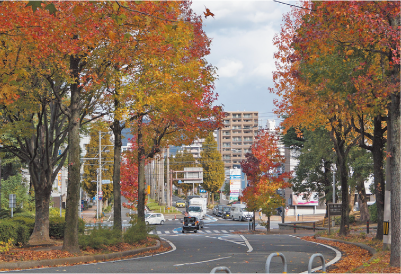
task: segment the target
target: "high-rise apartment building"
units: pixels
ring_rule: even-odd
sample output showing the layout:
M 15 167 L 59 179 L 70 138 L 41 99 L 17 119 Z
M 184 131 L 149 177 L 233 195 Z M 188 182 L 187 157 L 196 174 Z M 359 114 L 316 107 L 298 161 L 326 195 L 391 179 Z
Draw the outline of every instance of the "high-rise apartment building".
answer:
M 235 112 L 226 112 L 225 117 L 223 120 L 223 128 L 218 131 L 219 133 L 217 137 L 218 147 L 223 159 L 225 170 L 236 168 L 240 168 L 241 161 L 245 159 L 245 154 L 250 151 L 250 147 L 254 141 L 255 136 L 258 134 L 259 127 L 258 126 L 258 111 L 237 111 Z

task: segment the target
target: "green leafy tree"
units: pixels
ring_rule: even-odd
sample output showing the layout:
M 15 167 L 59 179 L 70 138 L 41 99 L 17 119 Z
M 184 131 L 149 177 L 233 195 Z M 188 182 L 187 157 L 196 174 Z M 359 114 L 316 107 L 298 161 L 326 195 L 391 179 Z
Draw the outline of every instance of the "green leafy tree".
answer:
M 13 176 L 9 176 L 6 180 L 2 180 L 1 199 L 1 208 L 5 209 L 9 209 L 9 194 L 16 194 L 16 204 L 17 208 L 21 208 L 21 207 L 30 209 L 34 209 L 34 201 L 28 192 L 29 188 L 29 183 L 23 179 L 21 174 L 19 173 Z
M 320 128 L 313 131 L 305 130 L 303 134 L 303 146 L 297 151 L 299 163 L 295 169 L 295 176 L 290 180 L 293 185 L 292 190 L 298 193 L 307 192 L 316 192 L 325 194 L 323 198 L 328 202 L 332 201 L 333 194 L 332 191 L 332 169 L 331 171 L 332 164 L 336 162 L 336 156 L 334 151 L 332 142 L 330 139 L 330 134 L 325 128 Z M 293 146 L 291 141 L 288 141 L 286 145 Z M 289 140 L 289 136 L 287 136 L 287 140 Z
M 214 195 L 222 186 L 224 182 L 225 177 L 224 168 L 224 164 L 220 153 L 217 149 L 217 143 L 214 138 L 212 131 L 206 138 L 202 145 L 201 158 L 201 162 L 203 169 L 203 188 L 211 194 L 212 203 L 214 203 Z

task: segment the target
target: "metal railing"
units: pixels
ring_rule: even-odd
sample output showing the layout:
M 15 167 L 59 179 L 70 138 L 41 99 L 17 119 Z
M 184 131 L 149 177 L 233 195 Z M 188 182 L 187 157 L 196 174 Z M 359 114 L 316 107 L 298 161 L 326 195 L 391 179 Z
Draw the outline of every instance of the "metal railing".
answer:
M 313 254 L 310 259 L 308 265 L 308 273 L 312 273 L 312 267 L 313 261 L 315 257 L 320 257 L 322 262 L 322 272 L 325 273 L 326 273 L 326 269 L 324 257 L 322 254 L 318 253 L 314 254 Z
M 268 257 L 265 264 L 265 273 L 270 273 L 270 266 L 271 260 L 272 258 L 277 256 L 281 257 L 283 265 L 283 273 L 287 273 L 287 263 L 285 257 L 282 253 L 278 253 L 279 252 L 275 253 L 271 253 Z
M 231 273 L 230 269 L 224 266 L 219 266 L 221 267 L 214 267 L 211 271 L 210 273 L 216 273 L 218 271 L 222 272 L 224 271 L 226 273 Z

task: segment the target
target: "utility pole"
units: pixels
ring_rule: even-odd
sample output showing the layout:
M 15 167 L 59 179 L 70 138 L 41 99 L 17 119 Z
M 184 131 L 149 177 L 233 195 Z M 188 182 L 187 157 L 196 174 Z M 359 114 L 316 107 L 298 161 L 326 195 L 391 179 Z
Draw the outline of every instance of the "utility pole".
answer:
M 99 190 L 97 194 L 98 194 L 98 201 L 100 197 L 99 193 L 102 191 L 102 174 L 101 157 L 101 150 L 102 152 L 101 145 L 101 131 L 99 131 Z M 102 202 L 100 202 L 100 207 L 99 205 L 101 212 L 102 210 Z
M 169 147 L 167 147 L 166 164 L 166 173 L 167 171 L 166 178 L 166 185 L 167 189 L 166 190 L 167 202 L 167 206 L 170 207 L 172 206 L 172 203 L 170 194 L 171 190 L 170 187 L 170 183 L 169 160 Z
M 161 196 L 161 203 L 162 205 L 166 205 L 165 192 L 164 181 L 164 149 L 162 149 L 162 153 L 160 159 L 160 184 L 161 190 L 160 188 Z

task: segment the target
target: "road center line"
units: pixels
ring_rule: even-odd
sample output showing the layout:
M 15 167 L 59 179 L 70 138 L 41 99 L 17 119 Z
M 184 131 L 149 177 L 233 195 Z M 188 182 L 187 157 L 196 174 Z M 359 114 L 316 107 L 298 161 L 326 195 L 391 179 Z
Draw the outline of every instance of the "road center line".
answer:
M 223 257 L 209 260 L 197 262 L 189 263 L 179 264 L 173 265 L 176 266 L 191 265 L 203 263 L 208 262 L 220 260 L 228 258 L 231 258 L 231 256 L 227 256 L 229 257 Z
M 247 250 L 248 253 L 253 251 L 253 248 L 248 241 L 243 235 L 240 235 L 240 236 L 244 241 L 248 248 L 248 252 Z

